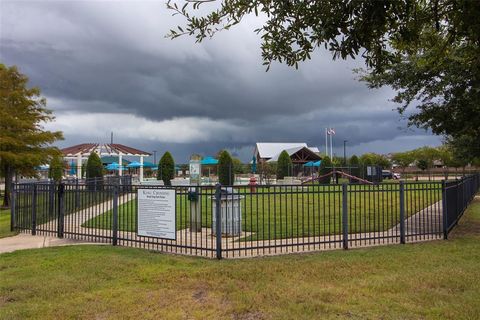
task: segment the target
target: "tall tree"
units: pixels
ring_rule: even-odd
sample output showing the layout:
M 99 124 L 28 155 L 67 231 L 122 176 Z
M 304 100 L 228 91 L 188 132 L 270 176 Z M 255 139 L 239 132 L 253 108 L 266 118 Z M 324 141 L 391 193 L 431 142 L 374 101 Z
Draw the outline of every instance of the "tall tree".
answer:
M 326 156 L 322 158 L 319 170 L 319 175 L 322 176 L 326 175 L 331 172 L 332 172 L 332 163 L 329 157 L 327 156 Z M 331 178 L 330 174 L 329 176 L 324 177 L 319 179 L 319 183 L 322 184 L 330 184 Z
M 360 178 L 361 174 L 360 162 L 357 156 L 356 155 L 352 155 L 351 159 L 350 157 L 349 165 L 351 169 L 351 175 Z M 359 180 L 351 179 L 350 178 L 350 183 L 357 183 L 358 181 Z
M 86 167 L 86 175 L 85 175 L 87 179 L 101 178 L 103 177 L 104 169 L 102 162 L 99 156 L 96 152 L 92 152 L 89 156 L 87 160 Z
M 222 185 L 233 185 L 234 181 L 234 177 L 233 166 L 232 158 L 227 150 L 222 150 L 224 151 L 221 151 L 218 157 L 218 167 L 219 183 Z
M 183 5 L 168 1 L 168 6 L 174 14 L 182 15 L 186 20 L 186 26 L 171 30 L 170 36 L 174 38 L 186 34 L 195 36 L 198 42 L 213 35 L 220 30 L 228 29 L 241 22 L 244 17 L 252 14 L 265 16 L 265 23 L 255 31 L 260 34 L 262 39 L 261 47 L 264 64 L 268 66 L 274 61 L 297 67 L 300 62 L 310 58 L 313 51 L 320 46 L 332 51 L 333 58 L 362 57 L 365 61 L 367 69 L 360 78 L 373 88 L 389 86 L 398 92 L 393 100 L 400 103 L 399 112 L 408 116 L 410 125 L 429 128 L 436 134 L 457 138 L 463 136 L 472 140 L 473 144 L 467 146 L 472 154 L 480 151 L 480 58 L 480 1 L 464 0 L 387 0 L 341 1 L 337 0 L 305 1 L 185 0 Z M 213 10 L 199 10 L 201 4 L 218 2 Z M 414 110 L 407 111 L 411 105 Z
M 62 180 L 65 167 L 65 165 L 63 161 L 63 158 L 59 156 L 53 156 L 50 162 L 49 173 L 49 178 L 53 179 L 55 182 L 59 182 Z
M 16 66 L 9 67 L 0 63 L 0 159 L 1 171 L 5 178 L 5 192 L 2 205 L 7 208 L 10 204 L 10 193 L 14 175 L 17 173 L 28 176 L 36 175 L 34 168 L 42 164 L 48 163 L 53 156 L 59 156 L 61 151 L 50 145 L 55 141 L 63 138 L 62 133 L 49 131 L 44 129 L 43 124 L 54 120 L 53 114 L 46 106 L 46 99 L 42 97 L 39 87 L 28 88 L 28 77 L 20 73 Z
M 175 164 L 174 159 L 170 152 L 166 151 L 160 160 L 158 165 L 157 176 L 157 180 L 163 180 L 164 184 L 164 185 L 169 186 L 171 185 L 171 180 L 174 178 L 175 174 Z
M 278 158 L 277 165 L 277 169 L 276 173 L 277 179 L 284 179 L 285 176 L 289 176 L 291 173 L 293 164 L 291 159 L 288 153 L 284 150 L 280 153 L 280 154 Z

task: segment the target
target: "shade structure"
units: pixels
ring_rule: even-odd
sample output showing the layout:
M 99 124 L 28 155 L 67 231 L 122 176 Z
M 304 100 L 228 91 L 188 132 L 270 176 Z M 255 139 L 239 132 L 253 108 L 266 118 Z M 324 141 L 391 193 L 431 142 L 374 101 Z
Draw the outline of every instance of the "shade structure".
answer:
M 212 157 L 207 157 L 205 158 L 200 161 L 201 165 L 216 165 L 218 164 L 218 160 Z
M 320 167 L 321 163 L 321 160 L 314 162 L 314 165 L 312 166 L 316 167 Z
M 254 155 L 252 158 L 252 173 L 254 174 L 256 173 L 256 169 L 257 165 L 256 162 L 256 158 Z

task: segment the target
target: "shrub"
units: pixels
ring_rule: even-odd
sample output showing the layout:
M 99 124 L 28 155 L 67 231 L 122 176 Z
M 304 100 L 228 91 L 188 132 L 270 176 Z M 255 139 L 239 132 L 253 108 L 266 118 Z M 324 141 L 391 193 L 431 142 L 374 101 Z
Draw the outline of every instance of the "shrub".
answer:
M 169 186 L 171 185 L 171 181 L 174 177 L 175 171 L 175 165 L 174 160 L 171 154 L 167 150 L 164 154 L 160 160 L 158 165 L 157 176 L 157 180 L 163 180 L 164 184 L 165 185 Z
M 332 168 L 332 163 L 329 157 L 327 156 L 325 156 L 321 161 L 320 167 L 319 170 L 319 176 L 322 176 L 327 174 L 331 172 L 332 171 L 331 166 Z M 331 178 L 331 176 L 329 176 L 319 179 L 319 183 L 322 184 L 330 184 Z
M 219 183 L 222 185 L 232 185 L 234 181 L 233 163 L 230 155 L 227 150 L 223 150 L 220 154 L 218 160 L 218 167 Z
M 56 182 L 60 182 L 62 179 L 65 166 L 63 160 L 60 156 L 53 156 L 50 162 L 49 174 L 49 178 L 53 179 Z
M 350 158 L 349 165 L 351 168 L 350 174 L 356 177 L 361 177 L 361 172 L 360 163 L 358 157 L 355 155 L 354 155 Z M 351 179 L 350 178 L 350 183 L 357 183 L 358 181 L 359 180 Z
M 290 156 L 284 149 L 279 156 L 277 164 L 277 172 L 276 170 L 277 179 L 282 179 L 286 176 L 289 176 L 292 166 L 293 165 Z
M 92 152 L 89 157 L 87 161 L 86 168 L 86 172 L 85 174 L 87 179 L 98 178 L 102 178 L 104 169 L 100 158 L 97 153 L 93 152 Z

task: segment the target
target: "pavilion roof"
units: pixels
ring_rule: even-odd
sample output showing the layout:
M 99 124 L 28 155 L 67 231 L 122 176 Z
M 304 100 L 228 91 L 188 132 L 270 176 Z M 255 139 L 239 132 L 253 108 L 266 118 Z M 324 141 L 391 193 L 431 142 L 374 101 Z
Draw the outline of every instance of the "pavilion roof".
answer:
M 131 147 L 120 144 L 108 144 L 88 143 L 84 143 L 61 149 L 61 151 L 65 157 L 84 156 L 89 156 L 92 152 L 96 152 L 101 156 L 116 156 L 120 155 L 133 156 L 150 156 L 152 153 L 147 152 Z

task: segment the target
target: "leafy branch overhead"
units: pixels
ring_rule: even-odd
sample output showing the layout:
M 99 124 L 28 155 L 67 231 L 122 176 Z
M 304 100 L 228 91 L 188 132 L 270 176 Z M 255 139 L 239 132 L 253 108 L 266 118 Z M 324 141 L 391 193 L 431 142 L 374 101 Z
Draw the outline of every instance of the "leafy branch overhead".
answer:
M 480 1 L 462 0 L 333 0 L 304 1 L 242 0 L 198 0 L 170 1 L 166 5 L 174 14 L 185 17 L 185 25 L 170 31 L 169 38 L 176 38 L 183 35 L 194 36 L 197 42 L 212 37 L 219 31 L 229 29 L 238 24 L 248 15 L 258 16 L 264 24 L 255 31 L 260 34 L 263 63 L 269 68 L 274 60 L 298 68 L 300 62 L 310 59 L 315 49 L 321 47 L 330 51 L 334 59 L 363 58 L 367 69 L 361 72 L 361 80 L 366 82 L 372 89 L 388 85 L 397 91 L 394 101 L 400 104 L 399 111 L 407 116 L 411 125 L 431 129 L 436 134 L 454 137 L 466 136 L 480 144 L 480 36 Z M 412 104 L 417 112 L 406 110 Z M 212 6 L 206 13 L 204 8 Z M 478 146 L 471 151 L 479 150 Z

